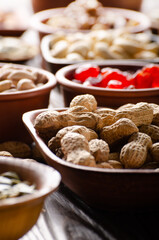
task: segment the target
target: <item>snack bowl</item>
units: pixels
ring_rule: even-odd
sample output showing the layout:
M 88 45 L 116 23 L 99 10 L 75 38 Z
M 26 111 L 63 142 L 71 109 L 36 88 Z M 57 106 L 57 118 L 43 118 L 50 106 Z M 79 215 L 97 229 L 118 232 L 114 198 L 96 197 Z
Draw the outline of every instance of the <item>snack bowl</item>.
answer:
M 44 67 L 53 73 L 55 73 L 61 68 L 65 66 L 78 63 L 97 62 L 101 63 L 102 61 L 111 60 L 130 60 L 150 62 L 159 63 L 159 44 L 157 40 L 150 32 L 140 33 L 135 33 L 133 34 L 116 30 L 109 29 L 107 30 L 97 30 L 86 33 L 77 32 L 75 33 L 67 33 L 63 31 L 56 33 L 47 35 L 42 38 L 40 46 L 43 60 Z M 67 47 L 59 49 L 62 41 L 67 42 Z M 105 47 L 107 51 L 98 50 L 99 45 L 100 48 Z M 127 47 L 129 44 L 129 48 L 134 50 L 129 51 Z M 120 49 L 118 53 L 118 48 Z M 123 43 L 120 42 L 123 41 Z
M 56 86 L 56 81 L 55 76 L 51 73 L 47 71 L 29 66 L 17 64 L 12 64 L 0 63 L 0 70 L 1 72 L 3 67 L 7 66 L 6 68 L 10 69 L 10 74 L 14 73 L 15 71 L 19 71 L 19 75 L 20 74 L 27 71 L 27 74 L 33 73 L 37 82 L 44 81 L 42 84 L 31 89 L 12 91 L 12 89 L 9 91 L 5 91 L 0 93 L 0 107 L 1 111 L 0 124 L 0 142 L 11 140 L 20 140 L 30 143 L 31 139 L 22 121 L 22 114 L 27 111 L 42 108 L 48 107 L 50 95 L 51 90 Z M 4 79 L 7 79 L 6 75 Z M 1 74 L 2 77 L 2 71 Z
M 3 199 L 0 200 L 0 222 L 1 226 L 0 231 L 0 239 L 6 240 L 11 239 L 16 240 L 20 238 L 27 232 L 31 229 L 36 222 L 42 210 L 46 197 L 55 191 L 56 191 L 60 183 L 61 177 L 59 173 L 54 169 L 50 167 L 32 160 L 27 159 L 23 159 L 8 157 L 0 157 L 0 174 L 8 172 L 13 172 L 17 174 L 23 182 L 28 181 L 30 185 L 35 184 L 35 191 L 31 193 L 15 197 Z
M 60 8 L 53 8 L 45 10 L 40 11 L 36 13 L 34 13 L 31 19 L 31 27 L 39 33 L 40 39 L 45 35 L 54 33 L 58 31 L 63 30 L 67 32 L 75 32 L 79 31 L 83 32 L 87 32 L 91 30 L 90 28 L 81 29 L 73 27 L 74 28 L 68 27 L 57 27 L 47 23 L 51 18 L 55 18 L 59 13 L 62 17 L 66 8 L 62 7 Z M 116 28 L 120 28 L 132 33 L 142 32 L 148 30 L 150 27 L 150 21 L 148 17 L 143 13 L 136 11 L 127 9 L 108 7 L 103 7 L 101 13 L 104 17 L 107 13 L 109 14 L 110 12 L 115 15 L 118 15 L 125 19 L 127 23 L 128 22 L 130 21 L 130 23 L 125 26 L 119 24 Z M 67 24 L 66 20 L 62 22 Z M 109 27 L 107 27 L 103 29 L 107 29 Z
M 17 37 L 1 37 L 0 40 L 0 46 L 1 44 L 0 53 L 0 62 L 5 62 L 18 63 L 20 64 L 32 59 L 36 57 L 39 53 L 39 49 L 36 45 L 32 44 L 29 43 L 21 38 Z
M 68 107 L 72 99 L 77 95 L 82 94 L 86 94 L 86 93 L 94 95 L 97 101 L 99 106 L 104 106 L 116 108 L 127 103 L 147 102 L 151 103 L 150 102 L 154 103 L 159 104 L 159 97 L 158 99 L 159 92 L 159 88 L 154 88 L 132 89 L 116 89 L 106 88 L 91 86 L 86 86 L 77 82 L 73 81 L 74 77 L 75 69 L 81 65 L 79 64 L 74 64 L 62 68 L 56 72 L 55 76 L 57 81 L 60 85 L 61 91 L 63 95 L 64 101 L 65 106 Z M 123 71 L 135 72 L 143 67 L 148 65 L 149 63 L 143 61 L 119 60 L 106 60 L 95 63 L 101 68 L 109 67 L 112 68 L 116 68 Z
M 38 12 L 45 9 L 55 8 L 59 7 L 63 7 L 69 4 L 71 2 L 68 0 L 60 0 L 57 2 L 52 2 L 49 0 L 32 0 L 32 4 L 34 12 Z M 134 10 L 138 10 L 139 11 L 141 7 L 142 1 L 140 0 L 130 0 L 129 2 L 125 0 L 124 0 L 121 2 L 116 2 L 115 0 L 111 1 L 107 0 L 102 0 L 99 2 L 101 2 L 106 6 L 116 7 L 121 8 L 125 8 Z
M 23 13 L 18 10 L 1 10 L 0 13 L 1 20 L 0 21 L 0 35 L 3 36 L 14 36 L 19 37 L 27 30 L 29 26 L 28 21 L 28 17 L 24 11 Z
M 61 174 L 63 183 L 81 198 L 85 202 L 92 207 L 99 209 L 115 211 L 122 210 L 138 210 L 158 208 L 159 192 L 158 184 L 159 176 L 159 171 L 152 169 L 107 169 L 85 166 L 77 165 L 66 161 L 58 157 L 48 148 L 47 144 L 38 134 L 34 127 L 34 123 L 37 116 L 48 109 L 40 109 L 24 113 L 23 117 L 23 121 L 41 153 L 48 164 L 59 171 Z M 62 108 L 60 109 L 53 109 L 59 111 L 64 111 L 68 108 Z

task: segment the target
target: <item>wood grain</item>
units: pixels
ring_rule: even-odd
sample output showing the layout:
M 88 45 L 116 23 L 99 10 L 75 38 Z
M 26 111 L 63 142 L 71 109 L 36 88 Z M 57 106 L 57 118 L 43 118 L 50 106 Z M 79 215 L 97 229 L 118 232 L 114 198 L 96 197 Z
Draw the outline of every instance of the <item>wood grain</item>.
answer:
M 132 212 L 115 212 L 101 211 L 92 208 L 87 205 L 83 202 L 73 193 L 65 186 L 61 183 L 60 189 L 48 197 L 45 203 L 45 207 L 37 223 L 29 233 L 24 236 L 21 240 L 148 240 L 152 239 L 155 240 L 159 239 L 158 222 L 159 212 L 157 211 Z

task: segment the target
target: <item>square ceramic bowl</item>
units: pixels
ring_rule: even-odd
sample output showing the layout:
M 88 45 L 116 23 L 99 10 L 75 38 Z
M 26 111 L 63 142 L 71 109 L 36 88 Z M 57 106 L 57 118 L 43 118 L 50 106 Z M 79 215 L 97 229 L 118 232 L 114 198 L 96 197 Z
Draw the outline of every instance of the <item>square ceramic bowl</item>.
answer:
M 139 33 L 129 33 L 116 30 L 109 29 L 107 30 L 98 30 L 87 33 L 75 32 L 77 33 L 67 33 L 63 31 L 52 34 L 47 35 L 43 37 L 40 44 L 44 67 L 48 70 L 55 74 L 59 69 L 68 65 L 75 64 L 79 63 L 96 62 L 100 64 L 105 61 L 110 60 L 129 60 L 151 62 L 155 63 L 159 63 L 159 39 L 153 35 L 149 32 Z M 66 47 L 61 47 L 60 44 L 64 44 L 62 45 Z
M 99 106 L 102 106 L 116 108 L 127 103 L 147 102 L 159 104 L 159 88 L 154 88 L 132 89 L 116 89 L 106 88 L 91 86 L 86 86 L 77 82 L 73 81 L 74 77 L 75 70 L 81 65 L 77 64 L 74 64 L 69 66 L 64 67 L 57 71 L 55 76 L 57 80 L 60 85 L 62 94 L 63 94 L 65 107 L 68 107 L 72 99 L 77 95 L 89 93 L 88 94 L 93 94 L 97 101 Z M 112 68 L 116 68 L 123 71 L 127 71 L 133 73 L 140 69 L 149 64 L 145 62 L 135 61 L 118 60 L 116 61 L 110 60 L 108 61 L 104 61 L 99 64 L 99 62 L 96 64 L 101 68 L 109 67 Z
M 48 107 L 50 97 L 50 93 L 52 89 L 56 86 L 56 81 L 55 76 L 51 73 L 47 71 L 41 69 L 28 66 L 24 65 L 12 64 L 0 63 L 1 80 L 5 78 L 6 79 L 10 77 L 4 76 L 1 69 L 5 66 L 11 69 L 8 73 L 15 77 L 14 73 L 17 71 L 19 72 L 19 77 L 21 72 L 25 72 L 29 73 L 36 73 L 35 81 L 40 83 L 43 78 L 44 83 L 31 89 L 12 91 L 10 88 L 10 91 L 6 91 L 0 92 L 0 108 L 1 112 L 0 123 L 0 142 L 8 141 L 13 140 L 19 140 L 30 143 L 31 139 L 22 121 L 22 115 L 24 112 L 36 109 Z M 6 73 L 7 75 L 7 70 L 5 69 Z M 2 80 L 0 82 L 2 85 Z
M 131 210 L 156 209 L 158 208 L 159 194 L 159 172 L 152 169 L 107 169 L 92 167 L 77 165 L 66 161 L 58 157 L 49 149 L 47 145 L 43 140 L 38 134 L 34 127 L 34 122 L 36 117 L 47 109 L 43 110 L 38 110 L 27 112 L 23 116 L 23 120 L 28 130 L 40 151 L 48 164 L 59 171 L 61 174 L 63 183 L 67 186 L 74 192 L 84 201 L 91 206 L 98 209 L 108 210 L 127 210 Z M 54 109 L 58 111 L 63 111 L 67 109 L 65 108 L 61 109 Z
M 0 200 L 0 226 L 1 224 L 0 231 L 0 239 L 7 240 L 9 239 L 16 240 L 20 238 L 27 232 L 31 229 L 36 222 L 40 214 L 43 207 L 44 202 L 47 196 L 56 191 L 59 185 L 61 180 L 61 176 L 57 171 L 50 167 L 32 160 L 15 158 L 9 157 L 0 157 L 0 174 L 7 172 L 14 172 L 20 177 L 21 181 L 28 181 L 31 185 L 34 184 L 35 186 L 35 191 L 29 194 L 25 194 L 21 196 L 3 199 Z

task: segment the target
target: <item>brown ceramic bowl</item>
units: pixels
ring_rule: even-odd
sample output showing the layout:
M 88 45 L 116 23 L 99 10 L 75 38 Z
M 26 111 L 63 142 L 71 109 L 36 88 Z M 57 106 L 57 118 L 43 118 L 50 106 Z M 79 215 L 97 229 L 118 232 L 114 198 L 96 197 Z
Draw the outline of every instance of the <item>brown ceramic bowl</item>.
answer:
M 148 170 L 144 169 L 140 170 L 126 169 L 102 169 L 77 165 L 69 163 L 59 158 L 54 154 L 50 150 L 44 142 L 39 136 L 36 131 L 33 124 L 36 116 L 46 110 L 37 110 L 28 112 L 23 115 L 23 120 L 34 141 L 36 142 L 37 146 L 48 164 L 58 170 L 61 174 L 63 183 L 66 185 L 74 192 L 83 200 L 88 204 L 96 208 L 107 210 L 136 210 L 158 208 L 159 194 L 159 188 L 158 184 L 159 178 L 159 172 L 152 170 Z M 66 108 L 62 109 L 54 109 L 59 111 L 66 110 Z
M 1 10 L 0 11 L 0 15 L 1 19 L 0 22 L 0 35 L 5 36 L 14 36 L 18 37 L 22 35 L 28 28 L 28 21 L 27 17 L 25 13 L 22 13 L 18 11 L 8 10 L 9 11 Z
M 104 60 L 77 60 L 79 61 L 72 60 L 72 61 L 65 58 L 56 58 L 51 55 L 50 44 L 53 38 L 53 35 L 51 34 L 44 36 L 41 41 L 41 44 L 40 44 L 43 61 L 43 64 L 44 68 L 50 71 L 55 74 L 58 70 L 68 65 L 79 63 L 87 63 L 88 61 L 94 63 L 92 62 L 97 62 L 101 63 L 101 61 L 106 61 Z M 142 61 L 146 62 L 150 61 L 155 63 L 159 63 L 159 55 L 158 57 L 151 59 L 136 59 L 136 61 Z M 157 43 L 158 43 L 158 41 L 156 37 L 154 36 L 152 36 L 152 42 Z M 132 59 L 127 59 L 130 60 L 134 60 Z M 147 34 L 149 34 L 148 32 Z M 108 60 L 107 58 L 106 60 Z
M 24 142 L 28 142 L 32 141 L 22 121 L 22 115 L 24 112 L 36 109 L 48 107 L 50 95 L 51 90 L 56 86 L 56 80 L 53 74 L 47 71 L 41 69 L 35 68 L 29 66 L 14 64 L 11 65 L 13 66 L 20 69 L 31 69 L 37 72 L 38 72 L 39 76 L 46 76 L 47 82 L 43 85 L 39 87 L 37 87 L 33 89 L 13 92 L 4 93 L 0 93 L 0 108 L 1 112 L 0 123 L 0 142 L 11 140 L 23 140 Z M 4 63 L 0 63 L 0 67 L 1 67 L 5 64 Z
M 31 44 L 19 37 L 1 37 L 0 40 L 0 45 L 3 46 L 0 50 L 0 62 L 6 62 L 10 63 L 10 62 L 14 63 L 18 63 L 20 64 L 33 59 L 34 58 L 39 54 L 39 49 L 35 44 Z
M 23 160 L 16 158 L 4 157 L 0 157 L 0 174 L 8 171 L 12 171 L 16 172 L 22 181 L 28 180 L 31 184 L 35 184 L 36 188 L 36 192 L 29 194 L 17 197 L 9 198 L 2 200 L 0 200 L 0 239 L 7 240 L 11 239 L 16 240 L 23 236 L 27 232 L 29 231 L 36 222 L 38 218 L 43 207 L 44 202 L 47 196 L 53 192 L 57 189 L 60 183 L 61 178 L 59 173 L 55 170 L 46 165 L 31 161 L 27 160 Z
M 60 0 L 56 1 L 44 0 L 32 0 L 32 4 L 34 12 L 38 12 L 45 9 L 55 8 L 60 7 L 64 7 L 70 3 L 70 0 Z M 140 10 L 141 6 L 142 0 L 128 0 L 130 1 L 124 0 L 120 1 L 112 0 L 100 0 L 100 1 L 104 6 L 117 7 L 130 9 L 135 10 Z
M 146 30 L 150 28 L 150 21 L 148 17 L 144 14 L 140 12 L 126 9 L 118 8 L 103 7 L 103 12 L 104 10 L 105 14 L 109 11 L 116 13 L 122 16 L 126 19 L 129 20 L 136 21 L 139 23 L 136 25 L 130 26 L 126 28 L 126 31 L 133 33 L 141 32 Z M 54 9 L 49 9 L 38 12 L 33 15 L 31 21 L 31 27 L 39 33 L 41 39 L 44 35 L 50 34 L 63 29 L 56 29 L 51 26 L 50 26 L 47 24 L 46 23 L 48 19 L 59 13 L 61 14 L 65 9 L 66 8 L 52 8 Z M 67 32 L 75 32 L 79 31 L 79 29 L 64 29 Z M 86 31 L 87 32 L 89 30 L 80 30 L 84 32 Z
M 159 104 L 159 88 L 136 89 L 116 89 L 118 90 L 113 89 L 109 89 L 97 87 L 87 87 L 81 84 L 72 81 L 75 70 L 79 64 L 76 64 L 68 66 L 62 68 L 58 71 L 55 76 L 57 81 L 60 85 L 61 89 L 64 99 L 64 103 L 67 108 L 71 101 L 76 95 L 85 94 L 90 94 L 94 95 L 98 103 L 98 106 L 105 106 L 109 107 L 116 108 L 127 103 L 147 102 Z M 121 61 L 123 60 L 117 61 L 110 60 L 108 61 L 104 61 L 97 65 L 101 67 L 99 68 L 108 67 L 117 68 L 124 71 L 129 71 L 134 72 L 140 69 L 149 63 L 137 61 Z

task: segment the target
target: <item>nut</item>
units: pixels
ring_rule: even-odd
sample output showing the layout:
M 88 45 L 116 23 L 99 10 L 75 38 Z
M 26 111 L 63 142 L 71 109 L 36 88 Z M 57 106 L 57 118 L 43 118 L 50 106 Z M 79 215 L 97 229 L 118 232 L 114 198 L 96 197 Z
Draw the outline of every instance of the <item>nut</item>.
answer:
M 121 118 L 127 118 L 133 121 L 136 125 L 137 126 L 143 125 L 143 124 L 147 125 L 152 123 L 153 117 L 153 109 L 151 105 L 150 107 L 150 104 L 144 102 L 140 102 L 129 108 L 124 109 L 120 110 L 117 110 L 116 113 L 115 117 L 116 119 L 117 120 Z
M 157 125 L 155 126 L 159 126 L 159 105 L 155 104 L 151 104 L 153 103 L 149 104 L 153 109 L 153 117 L 152 124 Z
M 97 104 L 96 100 L 94 96 L 89 94 L 85 94 L 83 95 L 78 95 L 72 99 L 71 103 L 70 101 L 70 106 L 71 108 L 75 106 L 83 106 L 87 108 L 88 110 L 88 111 L 92 112 L 96 110 L 97 106 Z
M 104 141 L 100 139 L 94 139 L 89 142 L 89 147 L 91 155 L 93 155 L 95 159 L 96 163 L 104 162 L 108 161 L 109 149 L 109 148 L 108 144 Z
M 0 92 L 1 92 L 11 89 L 12 85 L 13 84 L 11 80 L 2 80 L 4 81 L 0 81 Z
M 123 167 L 121 163 L 121 162 L 114 160 L 108 160 L 108 163 L 115 169 L 123 169 Z
M 96 132 L 91 129 L 89 129 L 84 126 L 73 125 L 75 126 L 71 126 L 63 128 L 57 132 L 56 136 L 51 138 L 48 143 L 48 147 L 54 152 L 56 151 L 56 149 L 61 147 L 60 140 L 61 142 L 61 140 L 64 136 L 66 134 L 69 132 L 75 132 L 81 134 L 89 141 L 92 139 L 97 138 L 98 136 Z
M 126 118 L 121 118 L 113 124 L 112 125 L 103 127 L 102 132 L 101 130 L 100 135 L 101 139 L 105 140 L 110 146 L 119 140 L 120 140 L 124 138 L 129 136 L 135 132 L 138 132 L 138 128 L 136 126 L 130 119 Z
M 49 110 L 41 113 L 35 118 L 34 125 L 35 128 L 39 134 L 43 139 L 48 140 L 57 133 L 57 131 L 61 129 L 62 127 L 58 119 L 59 112 L 55 111 L 51 111 Z
M 28 79 L 22 79 L 18 81 L 17 86 L 17 90 L 21 90 L 19 91 L 23 90 L 27 90 L 35 88 L 36 86 L 33 82 L 32 80 Z
M 27 158 L 31 156 L 31 148 L 25 143 L 18 141 L 7 141 L 0 144 L 0 151 L 6 151 L 10 153 L 13 157 L 23 158 Z
M 150 149 L 150 153 L 154 162 L 158 162 L 159 164 L 159 142 L 155 143 L 154 143 Z
M 0 151 L 0 156 L 10 157 L 14 157 L 13 156 L 10 152 L 6 151 Z
M 151 137 L 153 143 L 158 142 L 159 142 L 159 126 L 151 125 L 142 125 L 139 127 L 139 131 L 143 133 L 145 133 Z
M 134 133 L 129 139 L 128 143 L 122 147 L 120 154 L 120 160 L 124 167 L 127 168 L 140 168 L 146 161 L 148 150 L 152 146 L 152 142 L 150 137 L 146 134 L 139 132 L 138 133 Z
M 72 163 L 87 166 L 93 166 L 97 165 L 95 163 L 94 157 L 90 154 L 89 149 L 89 145 L 87 139 L 82 135 L 78 133 L 70 132 L 64 135 L 64 136 L 61 140 L 61 147 L 64 154 L 64 159 L 65 157 L 66 161 Z

